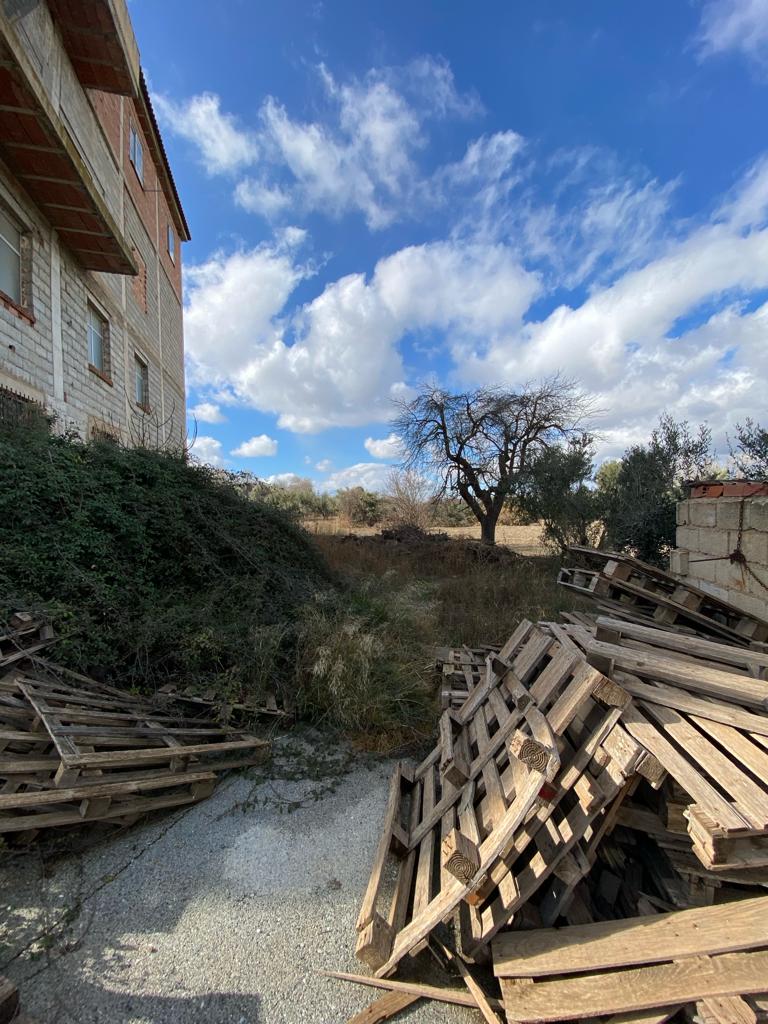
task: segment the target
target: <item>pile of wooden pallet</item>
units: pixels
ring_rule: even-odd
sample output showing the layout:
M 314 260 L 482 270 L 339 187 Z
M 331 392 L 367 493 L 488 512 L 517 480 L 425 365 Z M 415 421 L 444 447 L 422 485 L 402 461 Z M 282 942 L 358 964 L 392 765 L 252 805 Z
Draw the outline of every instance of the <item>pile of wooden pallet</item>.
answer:
M 50 632 L 41 624 L 24 615 L 12 621 L 10 630 L 0 636 L 0 834 L 19 833 L 27 841 L 41 829 L 106 820 L 125 826 L 149 811 L 192 803 L 209 796 L 223 770 L 262 761 L 269 744 L 208 717 L 192 717 L 168 699 L 149 700 L 97 682 L 43 659 L 38 652 L 51 641 Z
M 630 602 L 608 589 L 598 600 L 612 615 L 566 614 L 563 622 L 521 623 L 504 647 L 438 651 L 443 693 L 438 743 L 420 765 L 399 764 L 391 781 L 385 823 L 358 919 L 356 953 L 388 994 L 356 1020 L 384 1020 L 420 997 L 475 1005 L 490 1022 L 505 1010 L 508 1021 L 606 1020 L 643 1023 L 688 1018 L 721 1023 L 767 1020 L 768 1002 L 755 997 L 768 991 L 768 894 L 768 834 L 768 654 L 760 621 L 669 589 L 632 559 L 608 560 L 595 576 L 619 581 L 639 592 Z M 463 979 L 468 989 L 442 988 L 391 977 L 426 948 Z M 496 979 L 483 989 L 472 972 L 485 973 L 492 957 Z
M 747 646 L 768 641 L 768 619 L 760 619 L 697 588 L 656 567 L 626 555 L 575 546 L 568 548 L 575 566 L 561 569 L 558 578 L 560 585 L 596 601 L 601 611 L 630 621 L 655 624 L 676 631 L 710 637 L 726 643 Z

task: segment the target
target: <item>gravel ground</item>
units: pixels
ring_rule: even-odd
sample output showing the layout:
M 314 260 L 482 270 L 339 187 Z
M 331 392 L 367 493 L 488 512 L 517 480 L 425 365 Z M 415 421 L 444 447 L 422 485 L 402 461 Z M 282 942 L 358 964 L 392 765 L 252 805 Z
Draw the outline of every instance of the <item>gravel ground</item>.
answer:
M 390 763 L 359 758 L 349 772 L 341 755 L 316 738 L 304 742 L 291 738 L 278 741 L 279 756 L 267 777 L 234 776 L 222 783 L 211 799 L 186 810 L 160 816 L 66 856 L 33 846 L 23 857 L 10 857 L 0 868 L 0 970 L 19 984 L 24 1010 L 47 1024 L 172 1024 L 332 1024 L 342 1022 L 376 998 L 376 990 L 316 976 L 318 968 L 367 973 L 353 957 L 355 918 L 367 879 L 386 800 Z M 479 1012 L 438 1003 L 421 1003 L 400 1016 L 409 1022 L 480 1022 Z M 51 935 L 17 954 L 35 938 L 52 929 Z

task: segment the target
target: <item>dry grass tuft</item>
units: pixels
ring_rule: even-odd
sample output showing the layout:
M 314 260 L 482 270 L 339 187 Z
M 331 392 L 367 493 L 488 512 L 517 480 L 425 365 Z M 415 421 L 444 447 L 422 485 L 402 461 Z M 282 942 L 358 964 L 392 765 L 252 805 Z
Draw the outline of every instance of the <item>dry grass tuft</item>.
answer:
M 314 540 L 333 570 L 359 584 L 366 580 L 375 580 L 390 592 L 392 599 L 418 582 L 428 585 L 420 591 L 429 606 L 433 633 L 424 637 L 425 643 L 454 646 L 504 642 L 521 618 L 542 619 L 556 618 L 561 610 L 577 607 L 577 600 L 556 585 L 558 559 L 545 556 L 517 556 L 511 549 L 500 546 L 489 554 L 489 561 L 485 561 L 476 544 L 453 540 L 420 544 L 387 544 L 374 537 L 358 536 L 352 541 L 339 536 L 317 534 Z

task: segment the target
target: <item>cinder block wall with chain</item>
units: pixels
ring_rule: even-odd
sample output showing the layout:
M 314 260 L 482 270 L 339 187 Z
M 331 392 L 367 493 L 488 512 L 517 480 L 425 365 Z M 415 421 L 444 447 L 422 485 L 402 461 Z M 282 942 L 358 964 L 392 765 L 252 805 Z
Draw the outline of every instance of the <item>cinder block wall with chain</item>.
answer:
M 670 570 L 688 582 L 761 618 L 768 619 L 768 483 L 725 483 L 713 486 L 693 487 L 689 498 L 677 505 L 676 549 L 671 553 Z

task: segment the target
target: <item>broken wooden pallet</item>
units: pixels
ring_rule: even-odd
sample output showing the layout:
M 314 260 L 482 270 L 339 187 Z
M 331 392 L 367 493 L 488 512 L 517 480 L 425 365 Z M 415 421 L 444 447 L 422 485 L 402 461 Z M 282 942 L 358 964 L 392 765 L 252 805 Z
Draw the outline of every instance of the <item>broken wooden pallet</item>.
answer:
M 586 663 L 574 645 L 562 643 L 529 622 L 523 622 L 498 655 L 487 658 L 486 675 L 458 711 L 443 711 L 438 745 L 413 772 L 400 765 L 392 779 L 385 825 L 359 917 L 357 955 L 381 976 L 391 972 L 402 957 L 421 948 L 435 926 L 453 916 L 459 904 L 466 922 L 464 944 L 467 956 L 480 956 L 493 935 L 537 891 L 560 860 L 598 825 L 599 815 L 620 795 L 627 778 L 648 755 L 617 723 L 626 694 Z M 395 876 L 392 894 L 384 907 L 387 869 Z
M 455 709 L 461 706 L 471 692 L 481 681 L 486 671 L 486 660 L 491 655 L 498 654 L 500 648 L 488 645 L 478 648 L 449 648 L 441 647 L 435 648 L 436 666 L 441 673 L 440 694 L 441 707 Z
M 107 820 L 123 824 L 148 811 L 196 802 L 211 794 L 220 772 L 261 760 L 269 746 L 264 741 L 232 730 L 214 720 L 185 718 L 147 700 L 76 675 L 47 669 L 35 674 L 33 665 L 23 674 L 15 669 L 0 680 L 0 833 L 36 833 L 39 829 Z
M 620 684 L 634 699 L 623 714 L 623 723 L 634 738 L 655 756 L 687 795 L 684 810 L 694 851 L 708 869 L 768 867 L 768 717 L 764 712 L 768 698 L 768 681 L 763 676 L 767 656 L 759 653 L 602 617 L 594 633 L 580 626 L 552 626 L 554 631 L 575 641 L 583 650 L 590 663 Z
M 627 555 L 573 546 L 568 550 L 580 564 L 562 569 L 558 577 L 559 584 L 594 600 L 610 614 L 639 622 L 653 622 L 674 630 L 679 628 L 704 636 L 719 638 L 733 644 L 744 646 L 768 640 L 768 622 L 744 611 L 657 568 Z

